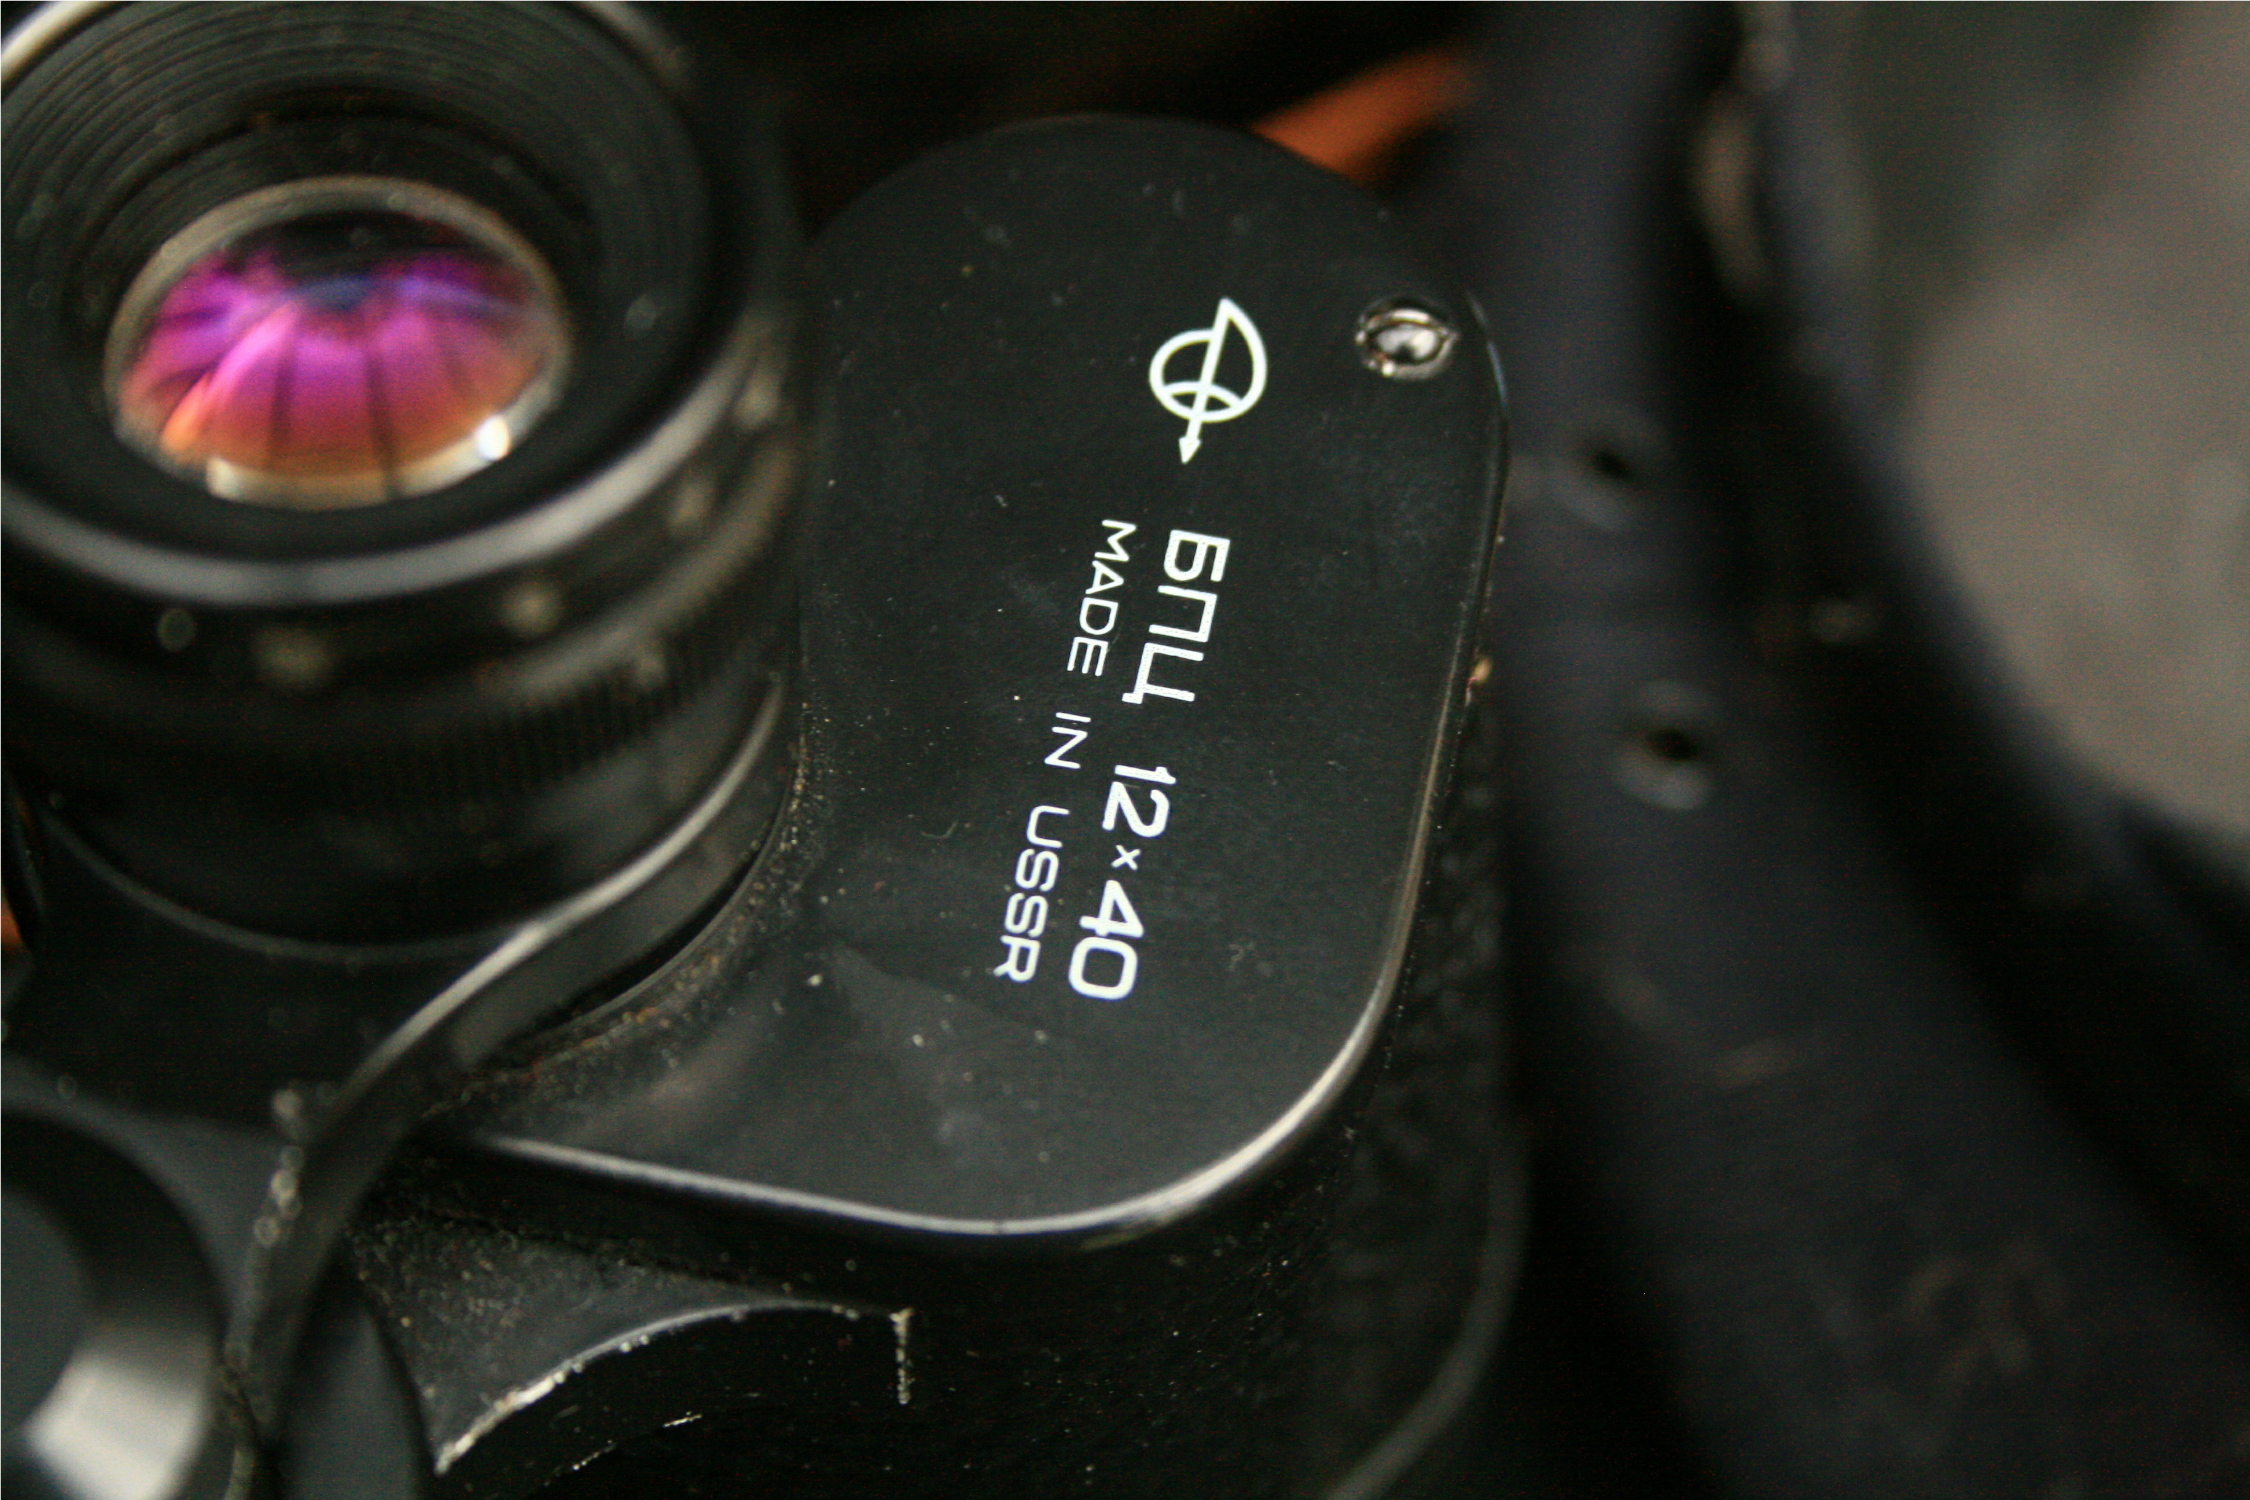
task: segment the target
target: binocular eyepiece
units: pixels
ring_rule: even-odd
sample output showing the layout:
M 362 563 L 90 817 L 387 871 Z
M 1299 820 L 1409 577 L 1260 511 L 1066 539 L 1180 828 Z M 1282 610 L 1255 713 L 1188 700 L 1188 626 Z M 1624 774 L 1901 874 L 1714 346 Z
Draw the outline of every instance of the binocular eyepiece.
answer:
M 322 942 L 452 937 L 525 915 L 619 868 L 707 798 L 786 684 L 793 643 L 795 500 L 806 470 L 794 239 L 768 133 L 699 99 L 682 53 L 630 14 L 603 7 L 121 6 L 25 26 L 10 46 L 6 396 L 9 737 L 29 790 L 127 876 L 180 906 L 250 930 Z

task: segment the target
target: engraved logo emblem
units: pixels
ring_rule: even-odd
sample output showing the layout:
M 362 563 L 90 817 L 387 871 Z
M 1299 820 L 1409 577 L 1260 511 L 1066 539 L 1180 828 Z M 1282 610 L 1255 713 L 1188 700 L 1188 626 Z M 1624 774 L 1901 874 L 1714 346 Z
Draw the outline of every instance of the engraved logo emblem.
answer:
M 1202 444 L 1201 431 L 1206 424 L 1229 421 L 1249 411 L 1263 395 L 1267 378 L 1267 357 L 1260 334 L 1248 315 L 1230 298 L 1220 298 L 1211 326 L 1184 331 L 1167 340 L 1151 359 L 1148 378 L 1151 391 L 1166 411 L 1188 423 L 1186 433 L 1177 440 L 1182 464 L 1189 462 Z M 1247 389 L 1237 392 L 1218 382 L 1222 355 L 1231 332 L 1239 334 L 1251 361 Z M 1201 346 L 1200 372 L 1192 379 L 1169 379 L 1169 369 L 1177 355 Z

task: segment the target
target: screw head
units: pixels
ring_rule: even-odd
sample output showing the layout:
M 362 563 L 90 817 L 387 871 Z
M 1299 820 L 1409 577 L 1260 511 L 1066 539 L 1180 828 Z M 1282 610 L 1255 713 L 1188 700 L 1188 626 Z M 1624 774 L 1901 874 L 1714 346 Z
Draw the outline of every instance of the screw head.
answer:
M 1379 303 L 1361 316 L 1355 339 L 1366 367 L 1387 378 L 1397 380 L 1425 380 L 1442 372 L 1449 364 L 1460 335 L 1451 325 L 1427 306 L 1404 298 Z

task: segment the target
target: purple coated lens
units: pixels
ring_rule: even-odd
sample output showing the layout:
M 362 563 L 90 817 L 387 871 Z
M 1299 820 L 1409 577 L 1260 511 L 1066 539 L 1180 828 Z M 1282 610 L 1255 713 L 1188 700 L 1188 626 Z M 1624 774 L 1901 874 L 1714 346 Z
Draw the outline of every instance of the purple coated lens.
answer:
M 303 193 L 294 217 L 287 195 L 263 194 L 267 213 L 207 249 L 174 255 L 177 271 L 131 293 L 111 357 L 111 390 L 119 429 L 154 457 L 227 498 L 302 508 L 360 504 L 441 487 L 507 454 L 551 393 L 564 355 L 562 321 L 550 284 L 527 250 L 425 217 L 381 207 L 335 208 L 333 190 Z

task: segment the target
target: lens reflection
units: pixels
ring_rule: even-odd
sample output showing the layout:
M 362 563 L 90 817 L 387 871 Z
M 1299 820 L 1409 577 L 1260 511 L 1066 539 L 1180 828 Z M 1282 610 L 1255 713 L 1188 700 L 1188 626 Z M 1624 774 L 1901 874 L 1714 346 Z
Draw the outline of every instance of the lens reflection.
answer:
M 432 219 L 381 208 L 330 208 L 316 191 L 299 217 L 270 218 L 199 254 L 177 256 L 178 274 L 128 296 L 126 314 L 139 320 L 113 347 L 112 398 L 120 431 L 165 465 L 199 479 L 223 498 L 310 509 L 366 503 L 441 487 L 507 454 L 551 391 L 563 355 L 560 311 L 527 250 L 486 242 Z

